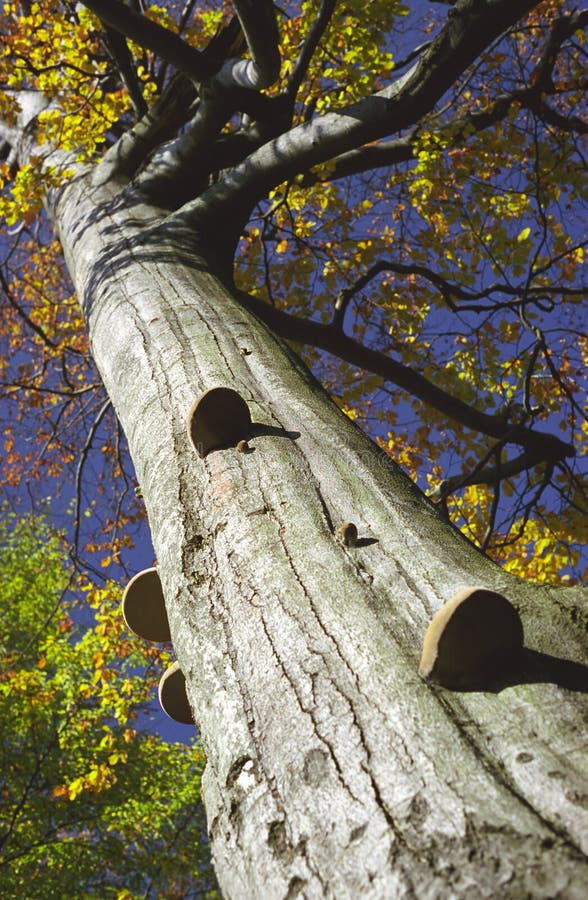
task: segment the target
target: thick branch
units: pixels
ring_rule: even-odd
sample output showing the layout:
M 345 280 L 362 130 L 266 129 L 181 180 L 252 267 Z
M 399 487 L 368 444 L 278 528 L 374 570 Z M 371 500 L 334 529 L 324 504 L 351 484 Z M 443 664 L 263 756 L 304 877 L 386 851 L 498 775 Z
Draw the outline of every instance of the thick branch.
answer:
M 196 90 L 193 83 L 183 74 L 179 74 L 172 78 L 161 96 L 143 118 L 127 132 L 107 151 L 98 165 L 94 177 L 96 182 L 118 177 L 130 178 L 154 149 L 174 136 L 189 118 L 189 109 L 196 99 Z
M 196 222 L 218 215 L 229 203 L 234 213 L 240 206 L 244 220 L 253 205 L 265 196 L 272 187 L 316 165 L 391 134 L 412 126 L 433 109 L 437 102 L 457 79 L 488 45 L 537 4 L 536 0 L 459 0 L 442 31 L 411 69 L 385 89 L 350 106 L 320 116 L 267 143 L 233 171 L 224 181 L 184 208 L 183 218 Z M 236 228 L 243 224 L 235 218 Z
M 498 439 L 506 438 L 540 455 L 541 459 L 557 460 L 576 454 L 573 446 L 550 434 L 535 431 L 521 424 L 515 427 L 502 416 L 487 414 L 476 409 L 432 383 L 421 374 L 381 352 L 371 349 L 348 337 L 338 328 L 309 320 L 299 318 L 279 310 L 250 295 L 240 293 L 241 301 L 277 334 L 287 339 L 320 348 L 357 367 L 381 376 L 464 427 Z
M 416 157 L 416 143 L 421 124 L 417 124 L 409 133 L 400 138 L 367 145 L 339 155 L 333 160 L 334 166 L 330 167 L 328 179 L 322 179 L 311 171 L 304 174 L 303 186 L 308 186 L 323 180 L 334 181 L 348 176 L 377 168 L 387 167 L 410 161 Z M 453 125 L 452 132 L 451 146 L 457 146 L 473 132 L 477 133 L 505 119 L 514 102 L 530 105 L 530 97 L 538 95 L 538 90 L 534 88 L 529 90 L 518 90 L 498 96 L 490 107 L 484 110 L 469 113 Z
M 84 5 L 91 10 L 103 21 L 122 34 L 140 45 L 153 51 L 179 69 L 199 81 L 204 80 L 214 74 L 205 54 L 193 48 L 172 32 L 144 16 L 138 15 L 118 0 L 84 0 Z
M 241 61 L 239 72 L 241 77 L 237 77 L 237 71 L 233 71 L 236 82 L 242 86 L 258 89 L 267 87 L 274 83 L 279 74 L 281 61 L 278 46 L 279 38 L 273 0 L 234 0 L 234 6 L 251 55 L 251 61 Z
M 554 22 L 539 61 L 536 67 L 533 80 L 538 84 L 543 92 L 550 93 L 554 91 L 552 75 L 558 52 L 566 39 L 570 37 L 577 31 L 585 27 L 588 23 L 588 9 L 568 15 L 562 15 Z
M 134 180 L 134 187 L 147 195 L 150 200 L 162 208 L 171 209 L 176 207 L 189 195 L 194 196 L 201 190 L 207 175 L 214 164 L 214 143 L 223 126 L 230 116 L 232 109 L 221 95 L 221 89 L 213 81 L 202 87 L 200 101 L 195 114 L 190 123 L 176 140 L 160 148 L 154 155 L 149 164 Z
M 143 96 L 141 85 L 136 73 L 128 46 L 125 37 L 114 29 L 106 26 L 105 31 L 106 43 L 122 81 L 128 93 L 136 115 L 138 119 L 147 113 L 147 104 Z
M 530 98 L 527 100 L 523 99 L 523 105 L 525 105 L 535 113 L 548 124 L 563 131 L 573 132 L 584 135 L 588 133 L 588 122 L 575 115 L 566 116 L 551 107 L 541 98 Z M 585 83 L 582 88 L 585 89 Z
M 565 116 L 546 104 L 545 94 L 556 94 L 551 76 L 557 53 L 563 42 L 588 23 L 588 11 L 583 11 L 570 16 L 563 16 L 555 22 L 531 79 L 531 86 L 499 95 L 488 109 L 469 113 L 453 126 L 453 146 L 473 131 L 479 132 L 504 119 L 515 102 L 534 112 L 547 123 L 566 131 L 574 131 L 580 134 L 588 133 L 588 123 L 575 115 Z M 335 166 L 329 173 L 329 181 L 379 167 L 396 165 L 414 158 L 414 144 L 419 128 L 415 128 L 410 136 L 405 136 L 400 140 L 371 145 L 341 155 L 335 159 Z M 309 172 L 304 176 L 304 185 L 309 185 L 321 180 Z
M 400 138 L 367 145 L 340 155 L 334 160 L 334 168 L 329 170 L 328 178 L 321 177 L 312 170 L 305 173 L 302 179 L 302 186 L 307 187 L 326 180 L 331 181 L 378 168 L 394 166 L 415 159 L 415 147 L 414 143 L 418 129 L 414 129 L 411 134 Z

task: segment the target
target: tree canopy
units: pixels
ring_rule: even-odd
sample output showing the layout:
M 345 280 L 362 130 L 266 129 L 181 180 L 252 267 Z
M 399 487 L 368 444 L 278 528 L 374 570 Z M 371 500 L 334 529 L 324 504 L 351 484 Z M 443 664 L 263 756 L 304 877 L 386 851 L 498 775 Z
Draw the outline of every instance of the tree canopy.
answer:
M 513 572 L 535 580 L 572 581 L 583 575 L 579 551 L 586 538 L 585 441 L 586 336 L 583 326 L 586 171 L 584 150 L 585 12 L 562 2 L 528 3 L 528 15 L 513 23 L 479 56 L 474 35 L 458 51 L 472 60 L 454 84 L 444 69 L 446 23 L 468 16 L 469 4 L 387 3 L 333 2 L 288 3 L 277 12 L 277 34 L 257 11 L 270 53 L 268 86 L 208 78 L 232 54 L 255 60 L 227 3 L 138 7 L 97 0 L 82 7 L 53 1 L 5 5 L 3 9 L 0 112 L 5 143 L 0 210 L 8 227 L 3 250 L 2 375 L 5 486 L 29 482 L 36 493 L 60 491 L 71 505 L 76 552 L 99 550 L 101 566 L 118 561 L 141 515 L 123 439 L 88 354 L 84 330 L 55 240 L 43 221 L 42 207 L 45 190 L 102 156 L 123 179 L 139 169 L 134 181 L 171 210 L 198 196 L 206 180 L 212 197 L 221 195 L 225 171 L 245 180 L 248 158 L 272 173 L 256 207 L 235 220 L 235 277 L 253 310 L 299 349 L 343 409 L 374 436 L 475 544 Z M 393 111 L 394 91 L 416 68 L 429 72 L 413 98 L 423 115 Z M 37 103 L 35 143 L 28 155 L 17 152 L 10 135 Z M 297 136 L 314 129 L 313 151 L 295 155 Z M 193 152 L 202 128 L 210 134 L 204 159 Z M 279 165 L 263 158 L 272 144 L 283 150 Z M 168 152 L 175 168 L 153 165 Z M 366 96 L 375 107 L 366 117 Z
M 72 594 L 74 573 L 68 562 L 62 538 L 39 518 L 16 520 L 4 510 L 0 531 L 0 564 L 2 569 L 0 634 L 1 816 L 0 839 L 0 889 L 4 898 L 40 898 L 69 896 L 133 898 L 206 896 L 215 883 L 208 863 L 200 785 L 203 757 L 197 745 L 169 744 L 141 725 L 140 714 L 151 700 L 154 682 L 170 655 L 135 639 L 125 629 L 119 611 L 119 593 L 113 585 L 102 588 L 88 587 Z M 91 609 L 93 617 L 83 616 L 79 607 Z

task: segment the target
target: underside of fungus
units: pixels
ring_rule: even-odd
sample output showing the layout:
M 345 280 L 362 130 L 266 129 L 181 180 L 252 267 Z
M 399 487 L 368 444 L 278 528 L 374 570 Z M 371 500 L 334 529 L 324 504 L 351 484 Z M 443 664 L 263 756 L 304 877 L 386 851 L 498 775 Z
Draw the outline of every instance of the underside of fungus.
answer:
M 131 579 L 123 594 L 122 603 L 122 612 L 126 623 L 130 630 L 136 634 L 148 640 L 156 642 L 167 642 L 171 639 L 169 626 L 159 574 L 156 568 L 150 568 L 140 572 Z
M 251 416 L 247 404 L 234 389 L 223 387 L 216 387 L 208 390 L 198 397 L 189 412 L 187 423 L 188 432 L 192 443 L 199 456 L 203 458 L 213 450 L 234 446 L 246 441 L 251 431 Z
M 425 679 L 450 688 L 466 690 L 484 689 L 500 679 L 506 670 L 510 669 L 522 651 L 523 643 L 523 628 L 518 612 L 503 595 L 481 587 L 470 587 L 464 589 L 443 605 L 431 621 L 424 638 L 419 674 Z
M 160 704 L 165 713 L 174 720 L 183 724 L 194 724 L 192 712 L 187 698 L 185 677 L 176 660 L 166 671 L 160 680 L 158 692 Z

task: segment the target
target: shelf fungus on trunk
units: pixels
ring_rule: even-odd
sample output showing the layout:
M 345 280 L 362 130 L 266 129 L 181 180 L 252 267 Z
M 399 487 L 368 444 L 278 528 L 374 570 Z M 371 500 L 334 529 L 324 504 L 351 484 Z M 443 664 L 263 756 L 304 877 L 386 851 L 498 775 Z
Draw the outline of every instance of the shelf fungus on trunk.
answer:
M 358 537 L 358 530 L 356 525 L 351 522 L 345 522 L 339 526 L 337 530 L 336 535 L 339 541 L 348 547 L 353 547 L 356 545 Z
M 177 661 L 167 668 L 160 680 L 158 691 L 160 705 L 166 714 L 174 720 L 182 724 L 194 724 L 194 720 L 187 696 L 185 677 Z
M 169 625 L 160 578 L 156 568 L 150 568 L 140 572 L 131 579 L 123 593 L 122 604 L 122 611 L 125 622 L 131 631 L 147 640 L 157 642 L 166 642 L 171 640 Z
M 198 397 L 190 410 L 187 422 L 188 432 L 192 443 L 199 456 L 203 458 L 212 450 L 228 447 L 233 447 L 250 436 L 252 423 L 249 408 L 241 396 L 233 388 L 217 387 L 208 390 Z
M 471 690 L 488 688 L 499 681 L 515 665 L 521 654 L 523 645 L 523 628 L 518 612 L 503 595 L 482 587 L 468 587 L 459 592 L 438 611 L 430 623 L 425 635 L 419 673 L 425 679 L 449 688 Z

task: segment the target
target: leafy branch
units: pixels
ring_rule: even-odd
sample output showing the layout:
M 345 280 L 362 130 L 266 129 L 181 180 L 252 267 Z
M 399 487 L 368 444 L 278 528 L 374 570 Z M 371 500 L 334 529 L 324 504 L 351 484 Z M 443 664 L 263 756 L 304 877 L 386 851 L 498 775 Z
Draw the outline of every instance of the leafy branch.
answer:
M 338 326 L 300 318 L 268 305 L 258 298 L 240 292 L 241 301 L 282 338 L 313 346 L 331 353 L 349 364 L 377 375 L 394 384 L 449 418 L 467 428 L 498 439 L 506 439 L 524 447 L 529 451 L 541 454 L 541 459 L 554 461 L 576 455 L 572 445 L 551 434 L 539 432 L 521 423 L 515 425 L 502 415 L 493 415 L 482 412 L 434 384 L 419 372 L 379 351 L 367 347 L 344 334 Z

